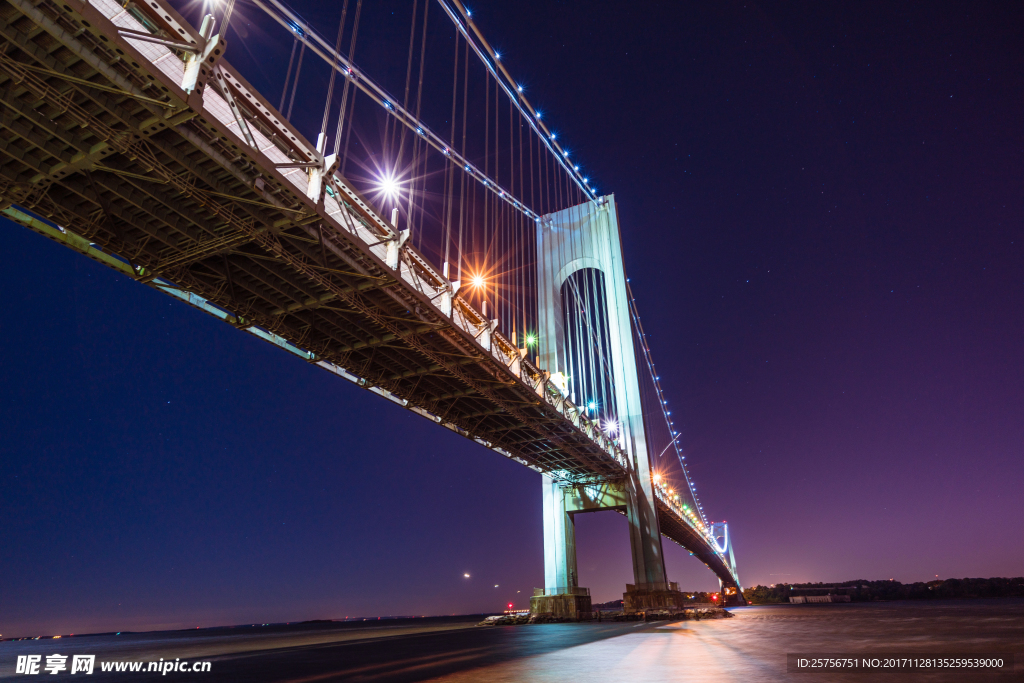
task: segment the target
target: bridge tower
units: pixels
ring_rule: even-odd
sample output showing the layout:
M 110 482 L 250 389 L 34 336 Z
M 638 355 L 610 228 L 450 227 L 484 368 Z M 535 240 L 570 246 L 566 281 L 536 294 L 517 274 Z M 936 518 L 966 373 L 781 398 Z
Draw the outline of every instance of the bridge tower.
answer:
M 657 509 L 653 492 L 618 221 L 613 194 L 542 217 L 537 223 L 537 246 L 539 315 L 538 366 L 552 373 L 552 378 L 575 405 L 586 410 L 591 418 L 598 418 L 605 432 L 617 439 L 629 458 L 629 474 L 623 481 L 576 485 L 546 475 L 542 480 L 545 563 L 545 588 L 531 600 L 531 611 L 567 616 L 590 611 L 589 591 L 578 585 L 573 516 L 587 511 L 616 510 L 626 513 L 629 524 L 635 584 L 627 585 L 626 608 L 672 607 L 683 596 L 667 581 Z

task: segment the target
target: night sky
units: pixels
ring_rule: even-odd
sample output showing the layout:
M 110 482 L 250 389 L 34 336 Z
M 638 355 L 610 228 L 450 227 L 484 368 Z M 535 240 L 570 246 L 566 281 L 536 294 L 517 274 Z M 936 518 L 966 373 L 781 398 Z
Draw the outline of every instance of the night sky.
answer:
M 629 277 L 708 518 L 729 521 L 742 584 L 892 578 L 903 581 L 1024 574 L 1024 210 L 1022 5 L 1018 3 L 793 2 L 779 3 L 493 2 L 470 4 L 478 24 L 600 189 L 617 197 Z M 200 626 L 358 616 L 469 613 L 527 606 L 531 589 L 543 582 L 539 475 L 23 228 L 4 222 L 5 264 L 0 274 L 7 310 L 0 325 L 0 632 L 3 636 Z M 598 601 L 616 599 L 632 579 L 625 518 L 610 512 L 577 517 L 580 579 Z M 227 57 L 277 102 L 290 45 L 283 31 L 269 29 L 255 51 L 234 40 Z M 717 589 L 717 580 L 698 561 L 666 541 L 670 579 L 689 589 Z M 409 2 L 367 2 L 396 12 L 394 68 L 404 72 Z M 294 6 L 332 37 L 341 5 L 294 0 Z M 322 112 L 322 94 L 310 85 L 310 122 Z M 390 29 L 386 22 L 367 29 L 367 40 Z M 387 51 L 367 46 L 367 61 Z

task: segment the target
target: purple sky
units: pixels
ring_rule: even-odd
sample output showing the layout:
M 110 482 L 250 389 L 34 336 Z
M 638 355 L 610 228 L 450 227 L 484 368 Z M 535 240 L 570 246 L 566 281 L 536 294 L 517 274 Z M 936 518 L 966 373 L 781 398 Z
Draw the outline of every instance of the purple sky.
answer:
M 617 195 L 629 276 L 708 517 L 730 521 L 741 581 L 755 583 L 1024 575 L 1024 244 L 1021 4 L 800 3 L 769 7 L 751 3 L 592 3 L 488 2 L 473 6 L 474 17 L 603 191 Z M 543 582 L 539 475 L 19 227 L 2 224 L 8 258 L 0 276 L 8 308 L 0 337 L 0 519 L 0 632 L 3 636 L 282 621 L 362 615 L 469 613 L 527 604 L 531 589 Z M 578 518 L 580 582 L 599 600 L 615 599 L 632 579 L 625 519 L 613 512 Z M 263 45 L 261 69 L 235 44 L 227 56 L 256 86 L 279 92 L 288 43 Z M 670 578 L 693 590 L 718 587 L 701 563 L 666 541 Z M 331 36 L 338 5 L 294 3 Z M 406 2 L 391 5 L 408 22 Z

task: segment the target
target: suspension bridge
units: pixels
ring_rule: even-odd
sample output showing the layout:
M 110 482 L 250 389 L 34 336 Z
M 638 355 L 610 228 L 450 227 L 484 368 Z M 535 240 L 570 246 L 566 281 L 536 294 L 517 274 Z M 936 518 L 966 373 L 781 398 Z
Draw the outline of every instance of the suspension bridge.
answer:
M 744 604 L 727 524 L 709 522 L 697 497 L 624 270 L 615 197 L 601 194 L 532 104 L 459 0 L 411 0 L 405 73 L 382 84 L 355 62 L 375 7 L 345 0 L 335 40 L 325 39 L 301 15 L 277 0 L 229 0 L 190 22 L 167 0 L 0 0 L 0 206 L 3 216 L 241 329 L 543 475 L 545 586 L 535 591 L 531 609 L 570 617 L 590 610 L 589 592 L 577 582 L 574 515 L 615 509 L 628 517 L 635 579 L 624 594 L 627 610 L 673 609 L 684 597 L 665 572 L 663 537 L 687 549 L 718 576 L 724 604 Z M 226 60 L 228 29 L 242 16 L 290 55 L 277 107 Z

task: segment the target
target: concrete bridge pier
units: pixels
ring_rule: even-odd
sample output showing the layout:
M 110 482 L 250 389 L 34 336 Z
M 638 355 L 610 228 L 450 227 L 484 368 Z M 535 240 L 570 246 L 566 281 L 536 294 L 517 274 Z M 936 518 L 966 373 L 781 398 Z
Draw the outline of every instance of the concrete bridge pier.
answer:
M 745 606 L 747 603 L 738 585 L 731 585 L 723 583 L 720 578 L 721 592 L 721 607 L 740 606 Z
M 545 583 L 543 589 L 536 589 L 531 601 L 531 614 L 548 613 L 561 618 L 578 618 L 580 614 L 592 612 L 589 590 L 578 585 L 574 516 L 571 507 L 566 504 L 567 490 L 557 481 L 544 477 L 542 482 L 543 488 L 543 509 L 545 565 Z

